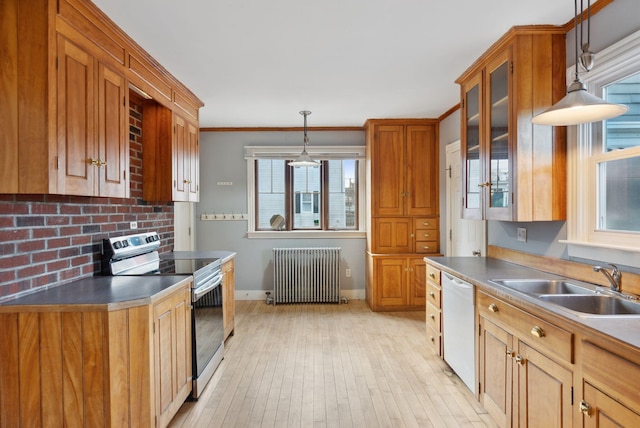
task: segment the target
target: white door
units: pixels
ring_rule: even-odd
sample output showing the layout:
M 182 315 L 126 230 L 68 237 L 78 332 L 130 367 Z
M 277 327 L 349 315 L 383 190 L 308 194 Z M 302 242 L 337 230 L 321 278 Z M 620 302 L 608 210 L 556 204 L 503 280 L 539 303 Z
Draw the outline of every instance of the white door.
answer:
M 462 189 L 460 140 L 446 146 L 446 203 L 447 208 L 446 221 L 447 244 L 446 255 L 450 257 L 459 256 L 486 256 L 486 220 L 466 220 L 461 218 L 462 208 Z
M 194 236 L 195 236 L 193 216 L 193 208 L 194 204 L 189 202 L 174 202 L 174 251 L 193 251 L 195 248 Z

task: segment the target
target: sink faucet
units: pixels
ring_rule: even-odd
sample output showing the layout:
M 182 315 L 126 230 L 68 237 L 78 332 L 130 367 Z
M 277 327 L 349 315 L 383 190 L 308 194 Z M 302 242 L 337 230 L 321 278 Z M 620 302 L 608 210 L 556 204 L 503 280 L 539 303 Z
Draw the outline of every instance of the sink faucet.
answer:
M 617 266 L 613 264 L 609 264 L 612 268 L 611 274 L 604 268 L 600 266 L 594 266 L 593 269 L 596 272 L 601 272 L 608 280 L 610 284 L 613 291 L 619 291 L 621 283 L 622 274 L 619 270 Z

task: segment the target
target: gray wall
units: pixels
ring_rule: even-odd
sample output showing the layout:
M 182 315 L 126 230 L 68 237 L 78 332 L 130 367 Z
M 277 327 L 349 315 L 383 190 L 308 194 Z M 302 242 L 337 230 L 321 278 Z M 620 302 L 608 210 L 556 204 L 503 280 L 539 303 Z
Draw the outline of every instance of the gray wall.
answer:
M 295 146 L 302 149 L 303 136 L 301 131 L 288 132 L 201 132 L 200 137 L 200 201 L 195 208 L 196 250 L 229 250 L 237 252 L 235 273 L 236 289 L 238 293 L 245 291 L 269 290 L 273 289 L 272 247 L 330 246 L 342 246 L 342 274 L 341 285 L 343 290 L 361 290 L 364 296 L 365 282 L 365 254 L 366 240 L 362 238 L 340 239 L 315 239 L 310 244 L 308 239 L 247 239 L 247 221 L 200 221 L 200 214 L 247 213 L 247 169 L 244 157 L 244 147 L 265 145 L 276 146 Z M 310 145 L 342 145 L 365 146 L 365 131 L 314 131 L 309 132 Z M 352 269 L 352 276 L 348 278 L 344 277 L 346 268 Z M 232 182 L 232 186 L 218 186 L 216 182 Z M 238 299 L 250 297 L 239 294 Z

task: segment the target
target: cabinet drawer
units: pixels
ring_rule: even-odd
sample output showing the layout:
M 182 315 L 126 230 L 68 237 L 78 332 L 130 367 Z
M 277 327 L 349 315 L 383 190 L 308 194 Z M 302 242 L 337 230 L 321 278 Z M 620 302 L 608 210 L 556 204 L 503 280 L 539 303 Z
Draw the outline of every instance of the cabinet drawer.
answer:
M 420 229 L 416 228 L 415 233 L 416 241 L 437 241 L 437 230 L 433 229 Z
M 416 247 L 415 249 L 416 253 L 434 253 L 438 252 L 438 242 L 436 241 L 416 241 Z
M 440 282 L 440 274 L 441 276 L 440 270 L 428 264 L 427 265 L 427 279 L 428 281 L 432 281 L 439 286 Z
M 438 223 L 437 219 L 433 218 L 416 218 L 414 221 L 414 227 L 416 231 L 421 230 L 437 230 Z
M 628 406 L 632 407 L 634 411 L 640 412 L 640 405 L 637 400 L 640 395 L 640 365 L 621 357 L 590 343 L 585 341 L 583 344 L 583 375 L 586 380 L 607 394 Z
M 441 290 L 439 286 L 430 281 L 427 281 L 427 303 L 430 303 L 437 308 L 441 310 Z
M 552 353 L 568 362 L 573 363 L 573 334 L 494 297 L 479 292 L 477 302 L 480 315 L 503 327 L 509 332 L 518 336 L 520 340 L 537 349 Z
M 441 333 L 441 310 L 428 301 L 426 307 L 426 319 L 427 325 L 431 326 L 436 332 Z
M 427 323 L 426 330 L 427 338 L 427 342 L 428 346 L 432 349 L 435 354 L 442 356 L 442 338 L 441 334 L 437 332 Z

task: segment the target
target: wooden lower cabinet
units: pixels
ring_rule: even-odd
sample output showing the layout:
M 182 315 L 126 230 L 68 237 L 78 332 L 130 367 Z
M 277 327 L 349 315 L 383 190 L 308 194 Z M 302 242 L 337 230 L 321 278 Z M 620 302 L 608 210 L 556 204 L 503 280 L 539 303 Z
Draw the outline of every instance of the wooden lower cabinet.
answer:
M 392 310 L 424 310 L 426 299 L 426 264 L 422 257 L 400 256 L 373 256 L 367 255 L 367 262 L 369 266 L 367 270 L 367 279 L 368 286 L 367 298 L 373 311 Z
M 191 335 L 190 282 L 184 282 L 167 295 L 150 304 L 119 309 L 80 307 L 73 305 L 18 308 L 14 311 L 0 313 L 0 427 L 82 426 L 93 427 L 165 427 L 191 391 Z
M 427 343 L 431 350 L 442 358 L 443 357 L 442 330 L 442 317 L 441 286 L 440 282 L 441 274 L 440 270 L 431 265 L 426 264 L 426 285 L 427 291 L 426 300 L 426 323 Z
M 191 306 L 190 290 L 180 290 L 154 305 L 154 347 L 156 406 L 157 426 L 163 427 L 167 426 L 180 407 L 189 395 L 192 389 L 191 328 Z
M 479 400 L 500 427 L 527 427 L 532 428 L 573 427 L 573 397 L 572 334 L 494 297 L 478 292 L 476 297 L 480 331 L 479 352 Z
M 590 428 L 621 427 L 640 427 L 640 361 L 632 361 L 591 343 L 584 341 L 582 349 L 582 364 L 583 368 L 582 391 L 582 398 L 579 403 L 582 420 L 581 427 Z
M 223 291 L 223 311 L 224 333 L 224 339 L 226 340 L 228 336 L 233 335 L 235 326 L 234 324 L 235 314 L 235 283 L 234 262 L 234 258 L 222 264 L 223 279 L 222 283 Z

